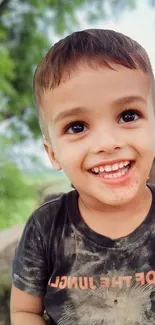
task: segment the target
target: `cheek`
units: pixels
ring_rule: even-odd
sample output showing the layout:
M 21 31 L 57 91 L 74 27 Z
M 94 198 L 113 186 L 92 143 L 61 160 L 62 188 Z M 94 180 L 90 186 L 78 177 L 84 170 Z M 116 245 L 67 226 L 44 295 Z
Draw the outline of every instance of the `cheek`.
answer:
M 154 155 L 155 153 L 155 127 L 148 123 L 148 124 L 141 128 L 137 129 L 132 129 L 130 133 L 128 133 L 126 138 L 128 143 L 141 155 L 148 153 L 149 154 Z
M 150 172 L 155 155 L 155 134 L 154 129 L 151 128 L 153 127 L 149 127 L 139 130 L 139 132 L 136 132 L 132 134 L 133 138 L 132 145 L 134 149 L 135 149 L 137 153 L 139 158 L 138 160 L 139 170 L 141 170 L 144 178 L 147 177 Z
M 87 151 L 85 147 L 80 143 L 75 142 L 71 143 L 63 142 L 58 142 L 56 148 L 56 153 L 59 160 L 59 162 L 62 168 L 66 174 L 71 174 L 74 169 L 75 174 L 77 172 L 78 172 L 79 167 L 81 167 Z
M 142 132 L 141 136 L 138 139 L 138 143 L 139 147 L 143 154 L 147 153 L 153 155 L 155 154 L 155 143 L 154 130 L 147 129 L 146 131 Z

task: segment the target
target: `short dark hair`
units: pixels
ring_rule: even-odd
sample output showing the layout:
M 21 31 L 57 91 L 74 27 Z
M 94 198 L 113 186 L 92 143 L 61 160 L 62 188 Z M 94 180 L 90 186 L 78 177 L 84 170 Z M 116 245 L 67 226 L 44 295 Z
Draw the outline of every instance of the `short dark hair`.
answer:
M 39 104 L 42 91 L 45 91 L 49 89 L 53 89 L 60 85 L 64 73 L 69 75 L 72 70 L 76 68 L 82 60 L 92 67 L 96 66 L 96 64 L 103 67 L 108 67 L 113 69 L 113 64 L 118 64 L 131 69 L 140 69 L 150 77 L 153 101 L 155 104 L 154 97 L 154 77 L 150 61 L 146 51 L 138 42 L 123 34 L 112 30 L 104 29 L 90 29 L 86 30 L 75 32 L 56 43 L 49 51 L 37 67 L 34 77 L 34 92 L 39 115 Z

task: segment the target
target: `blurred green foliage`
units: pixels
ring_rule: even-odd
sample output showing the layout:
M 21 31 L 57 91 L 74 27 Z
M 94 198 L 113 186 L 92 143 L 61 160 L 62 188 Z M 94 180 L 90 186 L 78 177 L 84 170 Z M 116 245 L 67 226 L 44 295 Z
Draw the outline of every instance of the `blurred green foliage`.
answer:
M 0 228 L 6 227 L 12 225 L 13 223 L 17 223 L 24 222 L 32 210 L 34 204 L 34 200 L 36 193 L 36 183 L 28 184 L 25 179 L 23 174 L 21 172 L 17 167 L 16 164 L 5 159 L 1 159 L 0 166 L 0 205 L 0 216 L 1 214 L 0 223 Z
M 56 174 L 55 172 L 52 176 L 52 173 L 46 171 L 42 174 L 38 173 L 37 175 L 28 173 L 25 174 L 21 171 L 19 169 L 16 164 L 5 159 L 0 161 L 0 171 L 1 169 L 0 178 L 0 228 L 5 228 L 17 223 L 24 223 L 30 215 L 34 209 L 41 204 L 42 204 L 45 197 L 53 192 L 58 193 L 61 186 L 61 191 L 66 191 L 70 189 L 70 184 L 64 175 Z

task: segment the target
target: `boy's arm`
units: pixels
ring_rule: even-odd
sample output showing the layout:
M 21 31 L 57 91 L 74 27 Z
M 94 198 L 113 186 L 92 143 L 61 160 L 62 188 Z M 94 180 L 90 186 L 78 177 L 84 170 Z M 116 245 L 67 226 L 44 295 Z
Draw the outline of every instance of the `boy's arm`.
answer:
M 15 286 L 12 286 L 11 298 L 10 307 L 11 325 L 44 325 L 46 324 L 44 320 L 43 319 L 43 314 L 44 310 L 43 305 L 43 298 L 41 297 L 33 296 L 16 288 Z
M 46 245 L 44 233 L 41 232 L 39 227 L 33 215 L 28 219 L 28 220 L 21 238 L 16 249 L 12 267 L 12 278 L 13 282 L 11 296 L 10 307 L 11 325 L 45 325 L 45 321 L 43 319 L 43 298 L 45 294 L 49 276 L 48 274 L 46 252 Z

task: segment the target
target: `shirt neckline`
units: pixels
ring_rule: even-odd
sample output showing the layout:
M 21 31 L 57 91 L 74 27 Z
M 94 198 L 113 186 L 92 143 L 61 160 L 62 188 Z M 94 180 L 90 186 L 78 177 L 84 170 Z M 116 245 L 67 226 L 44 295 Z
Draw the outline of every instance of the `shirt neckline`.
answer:
M 128 235 L 124 237 L 117 239 L 114 240 L 110 238 L 100 234 L 91 229 L 85 222 L 82 217 L 79 210 L 78 203 L 78 199 L 79 195 L 77 191 L 75 190 L 71 191 L 68 196 L 68 200 L 67 204 L 68 208 L 68 214 L 71 221 L 74 226 L 80 233 L 83 236 L 93 243 L 100 246 L 108 248 L 121 250 L 125 250 L 131 246 L 131 245 L 135 247 L 136 247 L 142 244 L 148 237 L 150 233 L 151 228 L 151 224 L 155 223 L 154 222 L 155 202 L 155 188 L 152 184 L 148 184 L 146 185 L 150 188 L 152 195 L 152 201 L 151 206 L 147 215 L 143 222 L 131 233 Z

